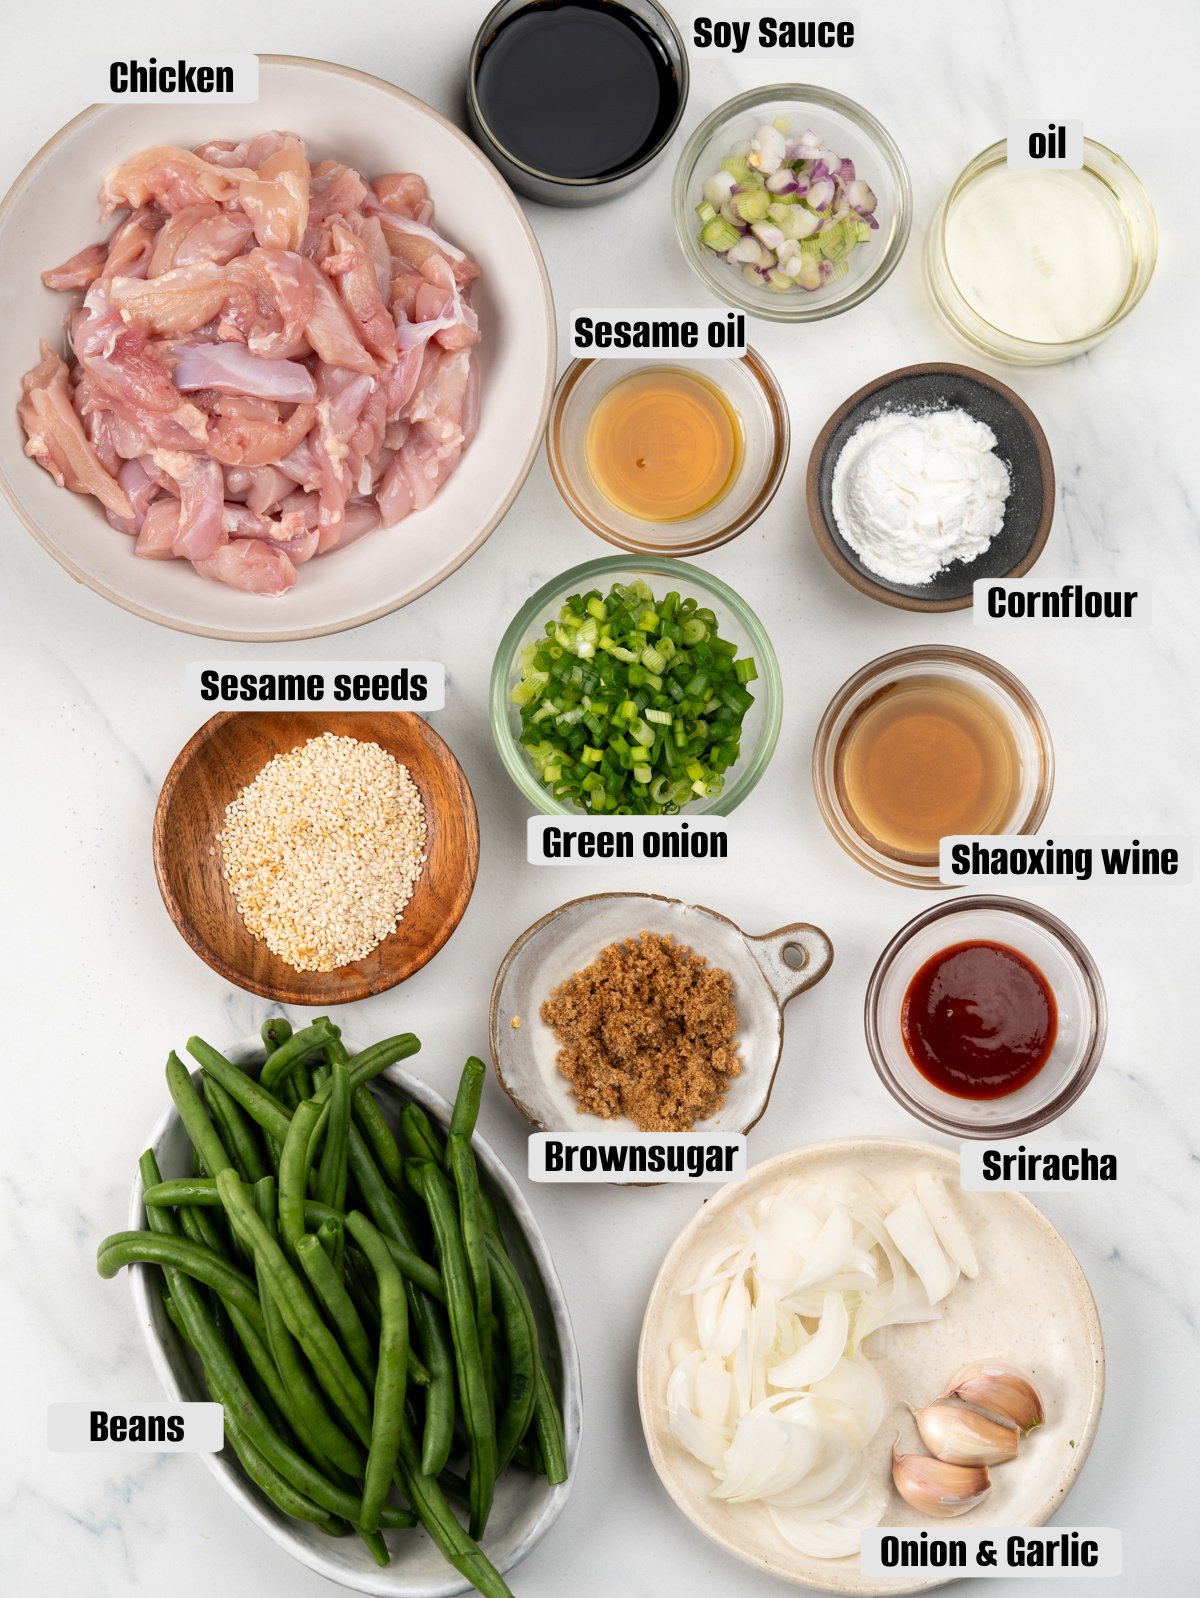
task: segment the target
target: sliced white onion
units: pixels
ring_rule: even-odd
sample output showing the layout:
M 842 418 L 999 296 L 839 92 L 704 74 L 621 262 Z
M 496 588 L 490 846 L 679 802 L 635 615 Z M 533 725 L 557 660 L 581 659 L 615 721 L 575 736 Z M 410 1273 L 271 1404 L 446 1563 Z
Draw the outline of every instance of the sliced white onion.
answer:
M 768 1371 L 768 1385 L 777 1388 L 801 1388 L 820 1380 L 832 1371 L 845 1352 L 849 1329 L 849 1319 L 844 1297 L 832 1292 L 825 1295 L 819 1328 L 810 1341 L 789 1358 Z
M 915 1194 L 910 1193 L 895 1206 L 885 1219 L 887 1230 L 924 1287 L 931 1305 L 938 1303 L 952 1291 L 959 1274 L 958 1268 L 943 1250 L 927 1214 Z
M 781 1537 L 811 1557 L 840 1558 L 857 1552 L 861 1530 L 882 1520 L 891 1490 L 868 1466 L 868 1449 L 885 1421 L 889 1397 L 878 1370 L 857 1351 L 868 1337 L 888 1326 L 936 1319 L 961 1270 L 977 1269 L 974 1249 L 941 1181 L 927 1175 L 894 1206 L 856 1172 L 841 1172 L 803 1186 L 794 1182 L 735 1211 L 736 1238 L 706 1258 L 688 1289 L 696 1335 L 673 1340 L 666 1404 L 670 1431 L 680 1446 L 709 1469 L 716 1480 L 712 1495 L 731 1503 L 758 1501 L 769 1507 Z
M 979 1271 L 978 1260 L 969 1236 L 941 1179 L 934 1174 L 926 1172 L 919 1176 L 915 1185 L 916 1194 L 942 1246 L 964 1275 L 970 1279 L 976 1279 Z

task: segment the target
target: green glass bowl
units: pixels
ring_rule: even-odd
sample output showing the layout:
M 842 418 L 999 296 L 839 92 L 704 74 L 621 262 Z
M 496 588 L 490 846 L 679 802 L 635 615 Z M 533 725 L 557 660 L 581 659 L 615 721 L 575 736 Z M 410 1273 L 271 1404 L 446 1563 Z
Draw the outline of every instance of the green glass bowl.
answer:
M 719 635 L 738 645 L 739 653 L 753 656 L 759 676 L 749 687 L 756 698 L 743 723 L 741 755 L 727 774 L 723 791 L 685 806 L 684 815 L 729 814 L 747 797 L 765 771 L 776 746 L 782 719 L 782 685 L 777 656 L 759 619 L 739 595 L 704 569 L 676 559 L 628 555 L 590 561 L 566 571 L 533 594 L 508 626 L 495 657 L 490 683 L 490 718 L 494 741 L 510 777 L 536 810 L 544 814 L 587 814 L 576 806 L 557 801 L 540 778 L 519 739 L 522 730 L 519 708 L 510 701 L 511 690 L 520 677 L 519 658 L 526 644 L 543 635 L 544 622 L 557 617 L 570 595 L 596 587 L 606 593 L 615 581 L 644 580 L 658 598 L 671 589 L 702 601 L 717 617 Z

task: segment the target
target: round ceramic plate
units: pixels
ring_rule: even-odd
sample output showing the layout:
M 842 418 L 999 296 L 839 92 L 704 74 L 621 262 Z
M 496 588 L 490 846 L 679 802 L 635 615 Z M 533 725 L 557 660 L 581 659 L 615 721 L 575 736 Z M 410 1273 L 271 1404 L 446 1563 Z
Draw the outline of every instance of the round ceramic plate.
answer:
M 547 1534 L 564 1508 L 578 1468 L 582 1426 L 582 1393 L 578 1352 L 559 1279 L 539 1227 L 517 1184 L 487 1143 L 477 1134 L 472 1140 L 485 1188 L 496 1206 L 510 1254 L 528 1291 L 541 1343 L 561 1399 L 569 1476 L 566 1482 L 551 1487 L 542 1477 L 519 1468 L 506 1471 L 500 1480 L 482 1547 L 501 1573 L 510 1570 Z M 388 1538 L 393 1562 L 380 1569 L 360 1538 L 330 1538 L 316 1527 L 286 1516 L 250 1483 L 229 1449 L 198 1456 L 234 1502 L 283 1550 L 342 1589 L 389 1598 L 448 1598 L 474 1590 L 470 1581 L 451 1567 L 423 1530 L 406 1531 Z M 138 1323 L 162 1387 L 172 1399 L 193 1401 L 208 1399 L 199 1371 L 166 1315 L 157 1270 L 135 1266 L 128 1274 Z M 409 1071 L 393 1065 L 370 1085 L 385 1116 L 393 1126 L 405 1100 L 419 1104 L 441 1128 L 447 1127 L 451 1108 L 446 1100 Z M 154 1152 L 164 1179 L 189 1174 L 191 1146 L 175 1108 L 168 1108 L 145 1145 Z M 256 1074 L 264 1055 L 258 1039 L 251 1038 L 225 1052 L 229 1059 Z M 129 1229 L 145 1229 L 140 1176 L 134 1182 L 129 1211 Z
M 261 55 L 259 99 L 253 104 L 94 105 L 60 130 L 26 166 L 0 207 L 0 257 L 10 264 L 0 280 L 0 375 L 11 397 L 0 432 L 0 486 L 33 535 L 76 579 L 140 616 L 186 632 L 243 641 L 294 639 L 336 632 L 384 616 L 436 586 L 476 551 L 499 523 L 526 477 L 546 426 L 555 364 L 554 316 L 550 288 L 538 246 L 515 196 L 466 135 L 422 102 L 376 77 L 321 61 Z M 20 378 L 37 360 L 39 338 L 61 348 L 68 297 L 42 288 L 39 274 L 103 235 L 96 194 L 105 172 L 138 151 L 161 143 L 191 147 L 215 138 L 239 139 L 274 127 L 294 131 L 305 140 L 312 161 L 337 157 L 372 177 L 392 171 L 417 171 L 427 180 L 439 228 L 479 261 L 483 274 L 472 296 L 481 321 L 479 430 L 454 474 L 427 509 L 301 568 L 294 589 L 278 598 L 249 594 L 201 578 L 187 562 L 137 559 L 129 539 L 109 527 L 97 501 L 64 491 L 22 451 L 25 439 L 15 414 Z
M 817 438 L 808 465 L 807 494 L 809 521 L 818 544 L 837 572 L 864 594 L 901 608 L 936 611 L 964 608 L 970 604 L 975 579 L 1019 577 L 1032 567 L 1045 545 L 1053 518 L 1055 489 L 1053 465 L 1045 435 L 1034 414 L 1012 390 L 984 372 L 957 365 L 916 365 L 883 375 L 852 395 L 831 417 Z M 1002 529 L 986 550 L 970 562 L 953 561 L 922 586 L 892 583 L 869 570 L 839 532 L 832 506 L 832 485 L 838 459 L 848 440 L 864 422 L 887 411 L 915 411 L 960 409 L 990 427 L 996 438 L 996 452 L 1008 467 L 1011 483 Z
M 979 1508 L 951 1522 L 957 1528 L 1040 1526 L 1059 1508 L 1087 1458 L 1098 1424 L 1104 1389 L 1104 1352 L 1097 1310 L 1084 1273 L 1065 1242 L 1037 1208 L 1018 1193 L 960 1193 L 957 1158 L 944 1148 L 895 1139 L 854 1139 L 815 1144 L 769 1160 L 707 1202 L 673 1244 L 652 1289 L 642 1328 L 638 1362 L 639 1405 L 651 1460 L 670 1496 L 700 1531 L 736 1557 L 796 1586 L 862 1598 L 922 1592 L 955 1579 L 952 1575 L 906 1579 L 864 1577 L 855 1558 L 825 1561 L 800 1554 L 780 1537 L 762 1505 L 732 1505 L 711 1497 L 712 1474 L 673 1440 L 668 1429 L 665 1402 L 672 1340 L 693 1331 L 690 1303 L 677 1290 L 696 1280 L 702 1264 L 734 1229 L 736 1211 L 790 1182 L 816 1180 L 848 1168 L 871 1180 L 887 1198 L 899 1199 L 924 1169 L 944 1179 L 972 1236 L 981 1263 L 976 1281 L 960 1280 L 939 1322 L 885 1329 L 869 1340 L 865 1350 L 887 1385 L 892 1405 L 869 1453 L 878 1480 L 890 1481 L 890 1449 L 898 1431 L 905 1449 L 924 1452 L 904 1403 L 928 1404 L 963 1365 L 977 1359 L 998 1358 L 1028 1371 L 1044 1399 L 1047 1423 L 1023 1441 L 1017 1460 L 992 1470 L 992 1492 Z M 889 1526 L 945 1526 L 920 1516 L 893 1492 L 884 1523 Z

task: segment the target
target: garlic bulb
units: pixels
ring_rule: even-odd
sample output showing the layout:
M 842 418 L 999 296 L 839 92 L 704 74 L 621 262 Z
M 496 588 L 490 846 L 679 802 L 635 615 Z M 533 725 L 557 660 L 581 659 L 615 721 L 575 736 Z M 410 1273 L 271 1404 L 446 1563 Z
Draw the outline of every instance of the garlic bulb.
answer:
M 905 1501 L 918 1512 L 937 1518 L 951 1518 L 966 1513 L 981 1503 L 990 1491 L 990 1477 L 986 1465 L 972 1466 L 960 1465 L 918 1454 L 897 1454 L 894 1448 L 892 1475 L 897 1490 Z
M 932 1454 L 941 1461 L 964 1466 L 996 1465 L 1012 1460 L 1017 1454 L 1019 1434 L 1013 1425 L 1000 1422 L 957 1405 L 935 1403 L 920 1410 L 913 1409 L 912 1413 L 923 1441 Z
M 1044 1422 L 1045 1414 L 1041 1398 L 1029 1378 L 1015 1367 L 996 1361 L 979 1361 L 962 1369 L 939 1399 L 957 1397 L 992 1415 L 1009 1421 L 1026 1434 Z

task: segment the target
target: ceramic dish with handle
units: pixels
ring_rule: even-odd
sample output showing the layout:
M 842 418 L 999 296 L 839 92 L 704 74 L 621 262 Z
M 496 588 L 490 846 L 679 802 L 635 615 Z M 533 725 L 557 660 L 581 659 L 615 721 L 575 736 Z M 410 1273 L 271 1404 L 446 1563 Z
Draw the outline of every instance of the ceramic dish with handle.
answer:
M 464 772 L 447 744 L 421 716 L 407 712 L 278 712 L 221 712 L 200 727 L 175 759 L 161 789 L 154 820 L 153 847 L 156 878 L 165 905 L 180 935 L 207 964 L 233 984 L 276 1001 L 320 1008 L 356 1001 L 397 986 L 432 959 L 454 932 L 471 898 L 479 865 L 479 826 L 474 800 Z M 225 879 L 217 840 L 225 824 L 226 808 L 276 755 L 293 750 L 326 733 L 376 743 L 407 769 L 422 798 L 427 832 L 425 863 L 396 930 L 362 959 L 327 972 L 297 971 L 247 930 Z
M 951 1136 L 997 1140 L 1027 1136 L 1063 1114 L 1087 1088 L 1100 1062 L 1107 1034 L 1107 1005 L 1103 984 L 1093 958 L 1071 929 L 1041 907 L 1013 898 L 978 894 L 940 904 L 912 919 L 892 938 L 880 956 L 868 984 L 865 1005 L 867 1047 L 881 1082 L 909 1113 L 940 1132 Z M 902 1006 L 911 981 L 926 962 L 948 947 L 978 941 L 1014 948 L 1042 973 L 1055 998 L 1056 1028 L 1051 1054 L 1034 1078 L 1015 1091 L 995 1099 L 963 1098 L 944 1091 L 918 1070 L 905 1045 L 901 1022 Z
M 12 400 L 0 431 L 0 484 L 14 509 L 41 544 L 73 577 L 135 614 L 185 632 L 253 642 L 309 637 L 344 630 L 392 612 L 440 583 L 482 545 L 512 503 L 531 466 L 544 430 L 555 368 L 554 316 L 549 284 L 536 240 L 511 190 L 465 135 L 439 114 L 399 88 L 356 70 L 306 58 L 263 55 L 255 104 L 93 105 L 61 130 L 31 159 L 0 206 L 0 254 L 10 265 L 0 285 L 0 373 Z M 458 468 L 427 509 L 304 565 L 294 589 L 275 599 L 205 581 L 186 561 L 136 559 L 129 539 L 110 528 L 97 501 L 64 491 L 24 453 L 25 439 L 14 412 L 22 374 L 36 362 L 39 337 L 59 348 L 67 299 L 42 287 L 39 271 L 65 259 L 101 234 L 97 191 L 106 171 L 151 145 L 195 146 L 218 137 L 238 140 L 273 127 L 293 131 L 305 140 L 312 161 L 337 157 L 369 176 L 414 170 L 426 179 L 440 227 L 478 260 L 483 274 L 472 297 L 481 324 L 479 427 Z
M 509 1251 L 527 1289 L 552 1378 L 556 1381 L 562 1410 L 569 1476 L 555 1487 L 534 1473 L 512 1468 L 500 1477 L 483 1547 L 502 1574 L 513 1567 L 547 1534 L 564 1508 L 578 1467 L 582 1427 L 582 1395 L 578 1352 L 560 1281 L 538 1225 L 516 1182 L 478 1132 L 472 1141 L 484 1186 L 496 1209 Z M 344 1588 L 382 1598 L 447 1598 L 473 1590 L 470 1583 L 450 1566 L 422 1529 L 405 1532 L 392 1539 L 393 1562 L 381 1570 L 359 1538 L 330 1538 L 315 1526 L 287 1517 L 250 1484 L 229 1451 L 199 1456 L 228 1495 L 277 1545 L 302 1564 Z M 168 1319 L 159 1288 L 160 1272 L 136 1265 L 128 1272 L 137 1320 L 156 1372 L 168 1396 L 179 1401 L 202 1401 L 208 1398 L 199 1370 Z M 450 1103 L 407 1070 L 393 1065 L 370 1085 L 393 1129 L 404 1101 L 418 1103 L 443 1130 L 449 1123 Z M 164 1180 L 191 1174 L 191 1144 L 173 1105 L 153 1129 L 146 1146 L 155 1153 Z M 230 1060 L 256 1073 L 265 1056 L 259 1039 L 251 1038 L 225 1052 Z M 141 1177 L 135 1179 L 129 1210 L 129 1229 L 145 1229 Z
M 541 1131 L 578 1131 L 618 1140 L 635 1128 L 629 1119 L 582 1118 L 568 1081 L 556 1068 L 558 1048 L 552 1028 L 541 1019 L 540 1008 L 552 989 L 592 962 L 604 947 L 649 933 L 674 939 L 732 977 L 739 1024 L 737 1039 L 743 1063 L 742 1073 L 731 1079 L 722 1111 L 692 1128 L 699 1134 L 718 1135 L 724 1128 L 748 1133 L 766 1110 L 782 1054 L 785 1005 L 821 980 L 833 961 L 833 947 L 825 933 L 809 923 L 795 923 L 758 936 L 743 932 L 734 922 L 712 910 L 652 894 L 607 892 L 567 902 L 528 928 L 509 949 L 495 979 L 490 1006 L 490 1030 L 493 1059 L 499 1081 L 522 1114 Z
M 1031 410 L 1015 392 L 986 373 L 962 366 L 933 363 L 907 367 L 883 375 L 851 395 L 831 416 L 816 439 L 808 464 L 806 491 L 809 523 L 819 548 L 840 576 L 867 596 L 901 609 L 936 612 L 969 607 L 975 580 L 1021 577 L 1037 562 L 1049 535 L 1055 507 L 1055 473 L 1045 434 Z M 841 453 L 860 426 L 872 418 L 891 412 L 919 413 L 959 409 L 988 426 L 996 437 L 996 453 L 1009 470 L 1010 486 L 1002 528 L 986 549 L 970 562 L 952 561 L 924 584 L 899 584 L 872 572 L 839 529 L 833 506 L 833 480 Z
M 1097 1431 L 1104 1393 L 1104 1347 L 1096 1306 L 1084 1272 L 1060 1234 L 1029 1200 L 1015 1192 L 981 1194 L 959 1191 L 957 1158 L 943 1147 L 882 1138 L 839 1140 L 801 1148 L 766 1161 L 707 1201 L 673 1243 L 651 1291 L 641 1333 L 637 1381 L 642 1422 L 651 1460 L 666 1490 L 695 1527 L 730 1555 L 796 1587 L 863 1598 L 922 1592 L 955 1580 L 956 1574 L 864 1576 L 857 1556 L 826 1561 L 802 1554 L 782 1539 L 763 1504 L 725 1502 L 712 1497 L 713 1473 L 675 1442 L 668 1428 L 665 1393 L 672 1367 L 671 1344 L 693 1327 L 691 1301 L 680 1292 L 695 1282 L 724 1240 L 736 1238 L 737 1216 L 790 1183 L 818 1182 L 848 1171 L 869 1179 L 886 1198 L 899 1199 L 925 1170 L 942 1178 L 977 1248 L 979 1278 L 959 1283 L 944 1317 L 935 1322 L 890 1327 L 863 1345 L 888 1390 L 889 1410 L 868 1451 L 868 1468 L 881 1484 L 889 1484 L 892 1441 L 900 1432 L 904 1447 L 921 1449 L 905 1405 L 929 1403 L 964 1365 L 977 1359 L 1002 1360 L 1030 1373 L 1043 1399 L 1047 1420 L 1022 1445 L 1017 1459 L 993 1470 L 991 1494 L 977 1508 L 951 1522 L 924 1519 L 893 1491 L 883 1524 L 908 1529 L 1041 1526 L 1059 1509 L 1083 1467 Z
M 759 676 L 748 685 L 755 698 L 743 721 L 739 759 L 729 768 L 721 793 L 687 803 L 684 815 L 727 815 L 748 796 L 766 769 L 776 745 L 782 720 L 782 682 L 777 657 L 762 623 L 740 595 L 703 568 L 674 559 L 632 554 L 588 562 L 566 571 L 537 590 L 521 608 L 503 636 L 493 664 L 490 683 L 490 720 L 496 747 L 511 778 L 534 808 L 545 814 L 581 814 L 579 809 L 556 798 L 541 779 L 521 741 L 521 715 L 510 694 L 520 679 L 520 659 L 527 645 L 543 638 L 546 621 L 556 620 L 569 597 L 595 588 L 606 594 L 613 584 L 643 580 L 659 601 L 669 590 L 695 599 L 714 612 L 720 637 L 736 645 L 739 655 L 753 656 Z

